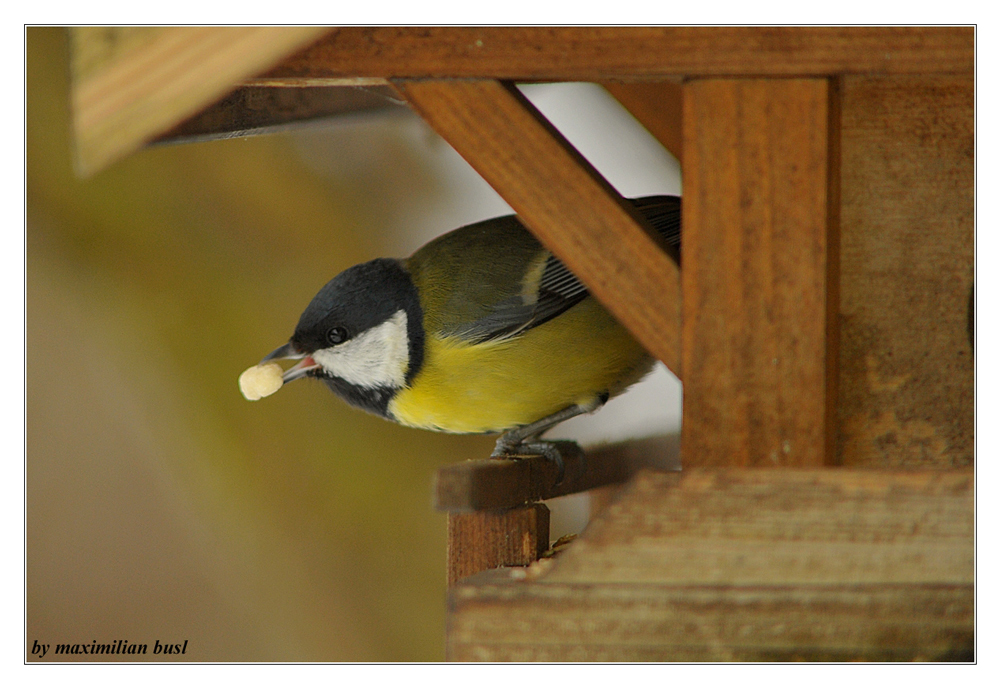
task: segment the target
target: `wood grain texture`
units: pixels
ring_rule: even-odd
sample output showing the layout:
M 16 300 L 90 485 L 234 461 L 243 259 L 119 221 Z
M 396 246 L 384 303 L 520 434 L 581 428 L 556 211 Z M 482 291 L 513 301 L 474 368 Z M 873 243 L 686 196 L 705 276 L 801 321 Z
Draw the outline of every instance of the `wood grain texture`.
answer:
M 450 591 L 446 656 L 453 661 L 971 661 L 974 649 L 974 485 L 971 471 L 881 471 L 838 469 L 756 469 L 686 470 L 679 474 L 641 472 L 560 556 L 535 563 L 519 576 L 493 570 L 465 580 Z
M 969 331 L 969 306 L 974 279 L 975 173 L 974 82 L 972 77 L 845 77 L 842 102 L 841 344 L 839 448 L 844 465 L 950 467 L 972 465 L 974 454 L 974 363 Z
M 269 68 L 286 56 L 322 36 L 326 29 L 310 27 L 174 27 L 146 30 L 125 29 L 119 38 L 113 29 L 83 27 L 70 30 L 73 80 L 71 94 L 76 165 L 81 174 L 91 174 L 199 111 L 238 86 L 241 80 Z
M 681 162 L 683 159 L 683 146 L 682 107 L 683 89 L 681 84 L 668 81 L 659 82 L 627 83 L 606 82 L 601 85 L 606 89 L 672 154 Z
M 689 470 L 674 474 L 643 472 L 588 527 L 544 577 L 549 582 L 751 586 L 781 585 L 900 584 L 972 584 L 974 571 L 974 527 L 973 476 L 969 470 L 917 472 L 833 469 L 792 469 L 777 471 L 763 469 Z
M 153 139 L 152 143 L 183 143 L 273 133 L 297 126 L 348 114 L 360 114 L 402 107 L 394 104 L 394 93 L 389 86 L 374 86 L 363 89 L 350 87 L 321 87 L 277 88 L 245 86 L 237 89 L 218 102 Z
M 922 73 L 963 72 L 971 74 L 974 67 L 974 29 L 970 27 L 516 27 L 380 28 L 342 27 L 262 76 L 281 80 L 353 77 L 419 78 L 494 78 L 514 80 L 570 80 L 601 81 L 611 79 L 660 78 L 673 75 L 823 75 L 845 73 Z
M 974 592 L 971 585 L 740 587 L 566 584 L 512 580 L 507 572 L 489 571 L 459 583 L 452 592 L 446 646 L 446 659 L 458 662 L 709 662 L 972 661 L 974 657 Z
M 534 504 L 505 511 L 485 511 L 463 514 L 453 513 L 448 516 L 448 581 L 449 585 L 465 577 L 485 570 L 499 567 L 526 566 L 535 561 L 549 546 L 549 510 L 544 504 Z
M 654 355 L 679 374 L 680 282 L 677 253 L 664 245 L 638 214 L 513 87 L 493 80 L 471 81 L 402 81 L 395 84 L 422 117 L 500 193 L 537 237 L 587 285 L 593 295 Z
M 832 415 L 835 393 L 827 367 L 834 365 L 835 321 L 827 302 L 830 261 L 831 187 L 830 107 L 833 96 L 827 79 L 711 79 L 690 81 L 684 85 L 684 213 L 683 330 L 684 410 L 682 440 L 683 465 L 797 466 L 822 465 L 831 460 Z
M 678 436 L 663 436 L 589 449 L 585 455 L 574 442 L 556 442 L 564 463 L 564 477 L 557 485 L 558 469 L 550 460 L 537 454 L 508 459 L 488 459 L 468 461 L 441 467 L 435 475 L 435 509 L 452 512 L 506 509 L 623 482 L 643 468 L 656 468 L 662 470 L 679 470 Z

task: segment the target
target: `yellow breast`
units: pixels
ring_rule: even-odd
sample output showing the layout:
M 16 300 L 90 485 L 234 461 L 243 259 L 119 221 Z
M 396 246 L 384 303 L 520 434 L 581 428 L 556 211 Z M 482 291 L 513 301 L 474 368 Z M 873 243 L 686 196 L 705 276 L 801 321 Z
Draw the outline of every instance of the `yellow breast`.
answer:
M 646 374 L 652 365 L 652 357 L 592 298 L 587 298 L 556 318 L 517 337 L 506 340 L 472 344 L 454 337 L 439 338 L 427 333 L 423 367 L 410 386 L 397 393 L 387 408 L 397 421 L 405 425 L 454 433 L 498 432 L 530 423 L 576 403 L 587 404 L 603 393 L 614 396 Z

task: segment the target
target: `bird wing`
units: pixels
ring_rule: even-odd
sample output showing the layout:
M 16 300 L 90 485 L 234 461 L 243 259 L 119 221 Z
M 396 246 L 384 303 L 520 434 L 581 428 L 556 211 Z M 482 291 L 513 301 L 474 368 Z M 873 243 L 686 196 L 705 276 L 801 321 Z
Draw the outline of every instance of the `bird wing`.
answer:
M 463 339 L 476 343 L 510 338 L 554 318 L 588 296 L 587 288 L 554 256 L 543 249 L 537 257 L 544 261 L 541 274 L 535 285 L 528 283 L 522 292 L 492 304 L 486 314 L 476 320 L 463 323 L 451 333 Z
M 464 274 L 461 279 L 462 293 L 453 292 L 443 305 L 435 310 L 448 314 L 438 319 L 436 330 L 441 336 L 455 336 L 473 343 L 509 339 L 554 318 L 589 296 L 588 288 L 557 258 L 543 247 L 513 216 L 488 221 L 462 229 L 479 228 L 486 231 L 479 235 L 471 233 L 451 239 L 462 244 L 461 248 L 469 260 L 463 262 L 465 266 L 481 263 L 468 253 L 479 249 L 492 251 L 484 265 L 490 269 L 474 275 Z M 678 251 L 680 246 L 680 198 L 673 196 L 650 196 L 630 201 L 667 243 Z M 466 292 L 470 285 L 475 285 L 472 299 Z M 496 237 L 488 236 L 490 229 L 496 230 Z M 502 245 L 501 254 L 497 255 L 497 245 Z M 454 264 L 452 270 L 463 270 Z

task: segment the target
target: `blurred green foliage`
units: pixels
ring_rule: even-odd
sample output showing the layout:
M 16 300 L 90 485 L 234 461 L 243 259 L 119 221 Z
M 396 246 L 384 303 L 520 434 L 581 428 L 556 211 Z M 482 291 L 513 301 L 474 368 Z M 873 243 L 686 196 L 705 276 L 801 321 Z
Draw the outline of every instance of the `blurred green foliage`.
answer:
M 404 140 L 372 153 L 386 173 L 321 177 L 303 163 L 290 136 L 280 135 L 142 150 L 86 181 L 73 176 L 70 147 L 66 39 L 63 29 L 27 30 L 28 636 L 46 642 L 189 640 L 187 661 L 406 661 L 443 659 L 445 583 L 445 518 L 431 509 L 430 485 L 436 466 L 489 452 L 490 437 L 452 437 L 406 429 L 346 407 L 317 382 L 298 383 L 270 398 L 250 404 L 237 391 L 238 374 L 288 338 L 302 308 L 321 285 L 346 266 L 386 253 L 387 220 L 405 215 L 408 201 L 449 193 Z M 355 141 L 353 156 L 366 153 Z

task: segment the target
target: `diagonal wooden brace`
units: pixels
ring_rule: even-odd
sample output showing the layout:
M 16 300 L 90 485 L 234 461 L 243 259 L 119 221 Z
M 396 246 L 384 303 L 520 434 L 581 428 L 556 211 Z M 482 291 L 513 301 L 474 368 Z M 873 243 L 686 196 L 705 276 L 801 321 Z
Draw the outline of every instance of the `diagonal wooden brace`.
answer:
M 665 363 L 675 374 L 680 374 L 680 274 L 677 255 L 661 242 L 648 225 L 577 151 L 572 147 L 512 85 L 488 80 L 463 80 L 394 81 L 394 85 L 422 117 L 498 191 L 533 232 L 554 253 L 589 287 L 593 295 L 614 314 L 653 355 Z

